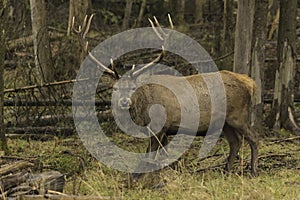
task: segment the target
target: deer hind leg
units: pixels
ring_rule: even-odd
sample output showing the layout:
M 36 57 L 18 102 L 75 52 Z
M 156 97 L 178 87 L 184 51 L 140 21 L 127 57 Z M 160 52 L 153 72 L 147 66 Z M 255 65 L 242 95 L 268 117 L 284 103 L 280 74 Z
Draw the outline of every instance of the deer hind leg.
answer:
M 224 125 L 223 131 L 224 135 L 227 140 L 229 144 L 230 150 L 226 167 L 226 171 L 230 172 L 229 171 L 231 170 L 232 166 L 233 165 L 238 153 L 242 143 L 241 134 L 240 136 L 239 132 L 232 127 L 227 124 Z
M 248 126 L 247 126 L 244 131 L 245 135 L 244 134 L 245 140 L 249 143 L 251 150 L 251 172 L 252 176 L 257 176 L 257 169 L 258 151 L 258 138 L 256 132 L 255 132 Z

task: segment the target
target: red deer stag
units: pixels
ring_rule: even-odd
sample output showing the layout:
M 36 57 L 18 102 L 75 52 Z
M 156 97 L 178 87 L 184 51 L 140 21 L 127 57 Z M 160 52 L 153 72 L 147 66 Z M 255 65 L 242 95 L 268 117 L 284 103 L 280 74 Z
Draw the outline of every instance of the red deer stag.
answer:
M 187 81 L 194 91 L 189 91 L 195 93 L 198 102 L 200 115 L 199 119 L 195 119 L 199 125 L 197 131 L 197 135 L 204 136 L 211 122 L 211 96 L 205 80 L 218 75 L 222 78 L 226 95 L 226 111 L 225 122 L 223 126 L 223 133 L 228 142 L 230 147 L 230 151 L 226 167 L 227 170 L 230 171 L 241 146 L 243 137 L 250 145 L 251 149 L 251 174 L 256 177 L 257 173 L 256 167 L 258 156 L 258 136 L 251 128 L 248 121 L 251 99 L 255 90 L 256 86 L 255 82 L 246 75 L 239 74 L 223 70 L 225 71 L 205 73 L 181 77 L 169 75 L 153 75 L 146 81 L 155 82 L 166 82 L 172 85 L 175 85 L 182 80 Z M 117 101 L 112 103 L 118 109 L 129 112 L 135 123 L 141 126 L 146 126 L 150 123 L 149 110 L 151 106 L 158 104 L 164 107 L 166 115 L 165 122 L 161 131 L 151 138 L 147 151 L 156 151 L 159 147 L 168 144 L 168 135 L 173 135 L 180 127 L 181 116 L 180 114 L 182 109 L 174 94 L 169 90 L 158 84 L 145 84 L 137 88 L 135 81 L 145 70 L 154 64 L 160 62 L 164 54 L 164 47 L 162 52 L 155 60 L 138 70 L 133 70 L 128 77 L 120 79 L 115 69 L 110 69 L 104 65 L 87 51 L 87 44 L 83 40 L 89 28 L 90 20 L 89 23 L 85 23 L 86 30 L 76 31 L 81 35 L 82 46 L 86 48 L 86 51 L 90 58 L 107 73 L 115 77 L 119 81 L 114 86 L 114 93 Z M 151 20 L 152 29 L 157 33 L 161 31 L 159 24 L 155 18 L 157 28 Z M 187 134 L 189 133 L 189 127 L 183 127 Z M 171 27 L 173 25 L 170 19 Z

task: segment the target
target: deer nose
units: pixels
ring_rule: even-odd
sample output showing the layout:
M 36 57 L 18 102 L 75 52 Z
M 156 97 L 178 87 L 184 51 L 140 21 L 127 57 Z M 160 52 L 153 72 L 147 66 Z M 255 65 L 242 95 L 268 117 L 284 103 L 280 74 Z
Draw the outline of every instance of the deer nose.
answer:
M 131 105 L 131 101 L 130 98 L 121 98 L 119 101 L 119 105 L 121 108 L 122 109 L 129 109 L 130 105 Z

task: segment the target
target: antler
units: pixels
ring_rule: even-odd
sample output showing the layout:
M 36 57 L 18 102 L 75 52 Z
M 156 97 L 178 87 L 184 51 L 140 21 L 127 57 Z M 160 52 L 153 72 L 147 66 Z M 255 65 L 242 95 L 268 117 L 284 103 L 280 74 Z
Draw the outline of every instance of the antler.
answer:
M 82 24 L 78 26 L 78 29 L 75 29 L 74 25 L 75 23 L 75 17 L 73 17 L 72 22 L 72 28 L 73 32 L 77 34 L 80 44 L 83 50 L 88 56 L 89 58 L 97 64 L 97 68 L 100 70 L 112 75 L 118 78 L 119 77 L 115 70 L 114 69 L 112 70 L 107 67 L 98 60 L 88 49 L 88 41 L 86 41 L 86 37 L 90 29 L 90 27 L 94 14 L 92 14 L 88 19 L 88 16 L 86 15 Z M 113 68 L 113 63 L 112 66 Z
M 153 22 L 149 17 L 148 19 L 150 23 L 153 30 L 160 40 L 164 41 L 164 43 L 162 47 L 162 51 L 159 55 L 159 56 L 149 63 L 145 65 L 141 68 L 140 69 L 133 72 L 132 74 L 133 76 L 137 76 L 147 69 L 148 68 L 154 64 L 159 62 L 161 61 L 165 54 L 165 49 L 164 47 L 168 38 L 170 37 L 170 33 L 167 33 L 162 29 L 160 24 L 155 16 L 153 18 L 155 22 L 156 26 L 155 26 Z M 174 29 L 174 27 L 170 14 L 168 14 L 168 17 L 171 29 Z

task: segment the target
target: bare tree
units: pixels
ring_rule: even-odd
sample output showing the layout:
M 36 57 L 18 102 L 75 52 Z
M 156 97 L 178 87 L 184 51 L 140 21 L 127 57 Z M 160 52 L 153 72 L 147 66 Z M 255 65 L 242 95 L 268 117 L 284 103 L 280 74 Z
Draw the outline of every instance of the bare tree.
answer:
M 185 0 L 179 0 L 177 5 L 177 9 L 178 15 L 177 14 L 178 24 L 182 26 L 183 26 L 185 22 L 184 20 L 185 8 Z
M 4 63 L 5 59 L 6 45 L 5 45 L 7 28 L 6 24 L 7 16 L 7 5 L 8 1 L 6 0 L 0 0 L 0 50 L 0 144 L 1 142 L 0 147 L 5 153 L 8 153 L 8 149 L 5 135 L 4 118 L 4 74 Z
M 50 82 L 54 80 L 54 70 L 51 51 L 47 25 L 46 20 L 46 12 L 45 1 L 43 0 L 30 0 L 31 12 L 32 25 L 32 29 L 34 40 L 34 49 L 35 63 L 36 67 L 38 67 L 40 74 L 42 83 L 43 82 Z
M 236 22 L 235 40 L 234 55 L 234 64 L 233 69 L 235 72 L 249 74 L 250 70 L 251 58 L 251 50 L 252 40 L 253 24 L 254 14 L 255 0 L 244 0 L 242 1 L 238 1 L 237 21 Z
M 203 19 L 203 6 L 206 2 L 208 0 L 195 0 L 195 23 L 198 24 L 198 23 L 202 24 L 204 20 Z
M 263 113 L 263 101 L 262 101 L 264 93 L 264 77 L 265 55 L 265 44 L 267 37 L 267 22 L 268 4 L 268 0 L 255 0 L 255 8 L 254 21 L 253 36 L 252 49 L 251 72 L 251 77 L 256 81 L 257 89 L 252 100 L 253 104 L 253 109 L 251 113 L 251 122 L 259 132 L 263 129 L 263 120 L 264 122 Z
M 142 2 L 139 13 L 138 19 L 137 19 L 135 27 L 140 27 L 141 25 L 142 20 L 144 16 L 145 9 L 147 4 L 147 0 L 142 0 Z
M 273 109 L 276 113 L 273 113 L 274 125 L 274 129 L 285 128 L 293 131 L 299 133 L 300 128 L 298 126 L 295 122 L 293 115 L 294 91 L 294 79 L 296 63 L 296 26 L 297 4 L 297 0 L 280 0 L 280 14 L 278 35 L 277 48 L 277 55 L 278 65 L 276 71 L 273 105 Z
M 234 26 L 234 1 L 232 0 L 224 0 L 224 4 L 223 17 L 223 34 L 222 38 L 223 42 L 222 42 L 224 46 L 223 47 L 223 52 L 229 52 L 233 50 L 233 36 L 232 32 L 234 29 L 233 24 Z
M 122 26 L 122 30 L 125 30 L 129 28 L 129 23 L 132 10 L 132 6 L 133 2 L 132 0 L 126 0 L 126 5 L 124 13 L 124 17 Z
M 279 22 L 279 0 L 269 0 L 269 5 L 268 22 L 269 25 L 268 30 L 268 40 L 272 40 L 274 36 L 276 31 L 277 31 Z

